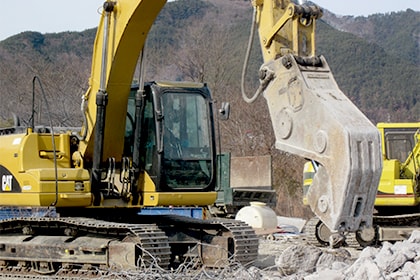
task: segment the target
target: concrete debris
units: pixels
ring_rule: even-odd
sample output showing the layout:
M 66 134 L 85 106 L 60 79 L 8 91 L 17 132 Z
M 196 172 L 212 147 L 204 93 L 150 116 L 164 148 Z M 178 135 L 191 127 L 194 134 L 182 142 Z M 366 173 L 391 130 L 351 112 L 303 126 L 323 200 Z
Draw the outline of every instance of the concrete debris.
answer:
M 351 264 L 352 264 L 351 258 L 351 254 L 347 250 L 340 248 L 340 249 L 324 251 L 320 256 L 316 264 L 316 271 L 320 271 L 329 269 L 331 268 L 337 270 L 341 270 L 341 269 L 346 267 Z
M 370 279 L 374 280 L 381 279 L 385 280 L 396 279 L 420 279 L 420 231 L 414 231 L 409 239 L 401 242 L 392 243 L 384 242 L 380 248 L 368 247 L 364 249 L 356 260 L 350 258 L 350 254 L 346 249 L 330 250 L 325 250 L 319 253 L 316 249 L 308 248 L 298 248 L 292 245 L 291 250 L 285 250 L 282 255 L 289 251 L 289 258 L 279 257 L 276 263 L 280 269 L 285 270 L 285 266 L 289 268 L 289 272 L 293 271 L 299 275 L 300 279 L 309 280 L 342 279 L 351 280 Z M 293 262 L 297 263 L 301 266 L 297 270 Z M 308 273 L 302 276 L 302 271 L 308 272 L 315 271 L 312 273 Z M 302 254 L 306 256 L 306 261 L 302 261 Z M 292 252 L 291 251 L 299 249 L 300 253 Z M 314 270 L 314 262 L 316 262 L 316 266 Z M 313 259 L 318 256 L 316 261 Z
M 306 246 L 303 244 L 297 244 L 289 247 L 283 251 L 281 255 L 276 258 L 275 262 L 280 272 L 281 272 L 285 275 L 289 275 L 298 273 L 309 272 L 314 272 L 316 268 L 317 261 L 322 253 L 321 249 L 313 246 Z

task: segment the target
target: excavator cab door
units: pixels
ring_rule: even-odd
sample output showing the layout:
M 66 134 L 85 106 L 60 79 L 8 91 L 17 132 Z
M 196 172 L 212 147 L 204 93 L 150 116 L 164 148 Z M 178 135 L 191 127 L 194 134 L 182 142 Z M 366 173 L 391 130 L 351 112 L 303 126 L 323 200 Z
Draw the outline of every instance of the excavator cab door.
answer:
M 143 102 L 142 119 L 141 148 L 142 168 L 150 177 L 154 181 L 157 191 L 162 192 L 193 191 L 201 191 L 205 192 L 215 190 L 215 141 L 210 92 L 204 85 L 165 84 L 151 83 L 146 85 Z

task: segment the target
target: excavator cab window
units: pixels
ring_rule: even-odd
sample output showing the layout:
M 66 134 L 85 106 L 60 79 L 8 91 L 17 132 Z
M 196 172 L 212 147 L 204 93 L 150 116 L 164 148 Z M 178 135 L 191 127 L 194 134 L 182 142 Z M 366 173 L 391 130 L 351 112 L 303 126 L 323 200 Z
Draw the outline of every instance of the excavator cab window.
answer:
M 387 159 L 396 159 L 403 163 L 405 162 L 408 156 L 413 149 L 415 144 L 414 141 L 414 136 L 417 129 L 393 129 L 385 129 L 385 143 L 386 155 Z
M 163 113 L 162 129 L 163 137 L 163 158 L 162 162 L 163 168 L 163 176 L 167 186 L 174 189 L 205 188 L 209 185 L 213 177 L 212 160 L 211 136 L 208 103 L 204 97 L 200 94 L 183 93 L 173 92 L 167 92 L 161 96 L 161 101 Z

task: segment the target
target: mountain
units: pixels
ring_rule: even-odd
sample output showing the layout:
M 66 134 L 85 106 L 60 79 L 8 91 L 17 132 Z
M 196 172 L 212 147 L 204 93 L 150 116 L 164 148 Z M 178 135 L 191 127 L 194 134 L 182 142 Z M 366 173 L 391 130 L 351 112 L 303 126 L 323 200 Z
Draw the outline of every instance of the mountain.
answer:
M 388 54 L 402 58 L 416 65 L 420 65 L 420 13 L 408 8 L 405 12 L 395 12 L 384 14 L 376 14 L 365 17 L 341 16 L 337 16 L 326 10 L 322 19 L 327 23 L 338 30 L 351 33 L 369 42 L 374 43 L 385 50 Z
M 332 30 L 324 25 L 323 30 L 318 33 L 321 44 L 320 49 L 329 54 L 338 49 L 339 56 L 336 51 L 330 60 L 336 71 L 336 78 L 352 99 L 374 122 L 385 121 L 420 121 L 420 106 L 419 102 L 420 90 L 420 12 L 408 9 L 404 12 L 393 12 L 385 14 L 375 14 L 367 17 L 337 16 L 328 11 L 324 12 L 323 20 Z M 348 64 L 343 63 L 340 55 L 352 57 L 352 61 Z M 337 29 L 342 33 L 336 33 Z
M 319 31 L 317 36 L 319 43 L 318 48 L 319 52 L 325 55 L 341 88 L 351 99 L 374 123 L 382 121 L 418 121 L 420 117 L 419 65 L 415 63 L 417 56 L 410 52 L 402 53 L 398 56 L 394 54 L 397 50 L 386 49 L 374 42 L 369 41 L 347 32 L 341 32 L 322 22 L 319 25 Z M 414 56 L 414 59 L 403 58 Z

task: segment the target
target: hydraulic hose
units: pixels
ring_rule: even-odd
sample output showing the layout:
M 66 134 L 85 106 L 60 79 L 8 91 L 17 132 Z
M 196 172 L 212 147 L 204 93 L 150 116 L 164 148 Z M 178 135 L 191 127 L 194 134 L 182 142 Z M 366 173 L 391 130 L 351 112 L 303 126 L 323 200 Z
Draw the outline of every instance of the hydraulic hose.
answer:
M 253 103 L 258 97 L 262 91 L 263 90 L 257 90 L 257 91 L 252 97 L 248 97 L 245 91 L 245 78 L 249 61 L 250 54 L 252 49 L 253 40 L 254 40 L 256 21 L 256 16 L 257 12 L 256 7 L 254 7 L 252 21 L 250 33 L 246 52 L 242 71 L 241 80 L 241 91 L 243 99 L 248 103 Z
M 47 99 L 40 79 L 38 76 L 34 76 L 33 81 L 32 79 L 33 89 L 33 97 L 35 94 L 35 82 L 38 81 L 45 104 L 50 125 L 53 151 L 54 166 L 55 178 L 55 201 L 51 203 L 50 207 L 51 206 L 55 206 L 58 202 L 58 176 L 57 163 L 56 148 L 54 136 L 54 132 L 52 120 L 51 116 Z M 34 129 L 34 122 L 32 118 L 32 129 Z

